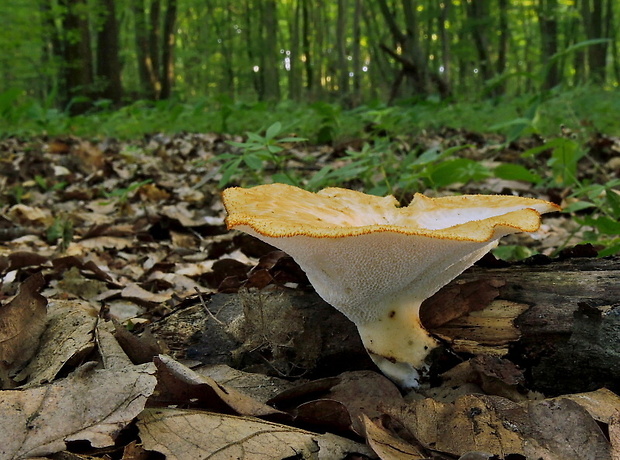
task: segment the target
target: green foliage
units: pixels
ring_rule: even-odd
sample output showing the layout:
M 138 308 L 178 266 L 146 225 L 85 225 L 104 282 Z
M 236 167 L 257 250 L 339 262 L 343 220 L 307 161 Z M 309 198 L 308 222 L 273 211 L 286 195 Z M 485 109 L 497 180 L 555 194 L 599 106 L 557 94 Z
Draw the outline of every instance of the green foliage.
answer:
M 125 204 L 132 195 L 136 191 L 141 187 L 153 182 L 150 178 L 139 182 L 135 182 L 129 185 L 128 187 L 115 189 L 109 192 L 104 190 L 101 191 L 102 195 L 107 198 L 116 200 L 120 204 Z
M 69 219 L 65 217 L 57 217 L 47 230 L 46 235 L 47 242 L 50 244 L 58 243 L 60 250 L 63 251 L 68 247 L 73 238 L 73 222 Z
M 241 172 L 241 165 L 245 164 L 257 177 L 270 166 L 275 167 L 275 172 L 272 176 L 272 181 L 286 183 L 292 185 L 299 185 L 299 180 L 287 172 L 286 163 L 290 158 L 285 148 L 284 143 L 292 143 L 305 142 L 306 138 L 290 137 L 279 137 L 284 129 L 280 121 L 268 126 L 264 135 L 252 132 L 247 132 L 247 140 L 243 142 L 228 141 L 229 144 L 242 149 L 241 155 L 235 154 L 228 154 L 220 155 L 219 159 L 224 161 L 220 169 L 222 175 L 218 186 L 223 187 L 229 184 L 235 176 Z

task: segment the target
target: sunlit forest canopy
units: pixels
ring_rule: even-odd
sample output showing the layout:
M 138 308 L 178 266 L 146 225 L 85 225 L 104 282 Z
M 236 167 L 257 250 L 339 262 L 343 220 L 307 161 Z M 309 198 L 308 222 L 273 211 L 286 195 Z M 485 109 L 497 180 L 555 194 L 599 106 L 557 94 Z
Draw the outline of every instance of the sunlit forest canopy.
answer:
M 29 98 L 76 114 L 107 105 L 118 106 L 144 99 L 263 101 L 327 101 L 353 107 L 373 101 L 389 102 L 407 100 L 457 100 L 522 95 L 589 84 L 608 89 L 616 88 L 620 80 L 619 37 L 616 18 L 620 17 L 620 2 L 609 0 L 501 0 L 485 1 L 463 0 L 425 1 L 357 0 L 117 0 L 7 0 L 1 17 L 0 93 L 3 99 L 19 102 Z

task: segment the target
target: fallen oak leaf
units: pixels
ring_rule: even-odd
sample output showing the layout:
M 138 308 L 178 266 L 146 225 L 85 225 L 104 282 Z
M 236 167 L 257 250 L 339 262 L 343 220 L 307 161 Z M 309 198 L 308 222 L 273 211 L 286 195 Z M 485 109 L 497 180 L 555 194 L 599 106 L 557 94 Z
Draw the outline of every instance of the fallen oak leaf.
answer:
M 367 443 L 372 449 L 381 459 L 390 460 L 423 460 L 428 458 L 421 449 L 406 442 L 371 420 L 368 416 L 362 414 L 362 419 L 366 435 Z
M 141 440 L 145 449 L 162 453 L 169 460 L 182 460 L 190 458 L 208 458 L 214 460 L 238 459 L 243 460 L 272 460 L 277 458 L 334 459 L 357 453 L 374 459 L 371 449 L 364 445 L 329 433 L 319 434 L 251 417 L 241 417 L 194 410 L 168 409 L 147 409 L 140 414 L 137 423 Z
M 93 447 L 99 448 L 113 445 L 120 431 L 128 425 L 143 409 L 148 397 L 153 393 L 156 383 L 153 364 L 134 366 L 123 369 L 93 369 L 93 363 L 87 363 L 65 379 L 43 386 L 22 390 L 5 390 L 0 401 L 0 458 L 8 460 L 50 455 L 66 449 L 66 442 L 88 440 Z
M 214 411 L 228 413 L 235 413 L 240 415 L 253 416 L 283 415 L 284 413 L 253 398 L 233 388 L 222 385 L 211 378 L 197 373 L 166 355 L 160 355 L 154 358 L 154 362 L 157 368 L 158 383 L 156 396 L 150 399 L 152 403 L 161 403 L 167 405 L 177 403 L 188 404 L 189 401 L 195 401 L 194 406 Z
M 47 327 L 42 335 L 37 353 L 27 366 L 18 376 L 20 381 L 29 376 L 27 386 L 30 387 L 53 381 L 62 368 L 70 364 L 76 365 L 81 361 L 93 350 L 95 345 L 93 338 L 98 312 L 92 305 L 80 300 L 75 299 L 71 300 L 51 300 L 48 306 L 48 316 Z
M 6 375 L 0 375 L 3 380 L 7 379 L 10 373 L 17 371 L 30 360 L 35 353 L 39 343 L 40 336 L 44 332 L 46 325 L 47 301 L 39 292 L 45 282 L 43 276 L 40 272 L 28 278 L 21 284 L 18 294 L 7 304 L 0 307 L 0 367 Z M 3 387 L 7 387 L 10 382 L 4 382 Z

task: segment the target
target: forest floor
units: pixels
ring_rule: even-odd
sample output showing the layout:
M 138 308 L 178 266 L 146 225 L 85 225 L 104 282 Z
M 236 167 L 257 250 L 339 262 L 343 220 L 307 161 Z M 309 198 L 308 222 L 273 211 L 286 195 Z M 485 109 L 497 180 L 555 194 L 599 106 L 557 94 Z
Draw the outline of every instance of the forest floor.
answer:
M 276 458 L 488 459 L 551 458 L 574 459 L 620 459 L 620 396 L 595 381 L 576 393 L 540 392 L 529 371 L 496 353 L 467 353 L 450 362 L 421 391 L 405 394 L 375 369 L 366 356 L 354 329 L 342 318 L 333 318 L 341 335 L 320 338 L 311 331 L 317 313 L 300 313 L 309 305 L 327 315 L 336 314 L 314 294 L 303 273 L 289 257 L 243 234 L 227 231 L 220 197 L 218 156 L 239 152 L 225 141 L 243 141 L 223 134 L 159 134 L 128 142 L 62 137 L 6 138 L 0 141 L 0 170 L 3 205 L 0 220 L 0 364 L 0 458 L 107 459 Z M 566 213 L 548 216 L 535 236 L 513 235 L 507 243 L 540 254 L 526 263 L 552 263 L 551 256 L 596 257 L 596 246 L 573 250 L 587 229 L 577 226 Z M 529 164 L 519 154 L 541 143 L 539 139 L 524 139 L 498 150 L 494 136 L 454 130 L 424 135 L 414 141 L 430 146 L 470 145 L 458 154 L 473 159 Z M 565 203 L 567 192 L 561 189 L 535 190 L 529 183 L 492 177 L 475 184 L 454 184 L 444 192 L 513 193 Z M 293 156 L 314 157 L 311 170 L 343 161 L 342 151 L 361 148 L 360 140 L 336 146 L 299 146 Z M 619 140 L 599 139 L 597 168 L 584 174 L 618 175 Z M 524 267 L 524 262 L 506 263 L 489 256 L 481 267 Z M 275 329 L 252 328 L 251 319 L 275 323 Z M 618 257 L 609 257 L 612 270 L 620 270 Z M 290 168 L 307 168 L 307 164 L 293 161 Z M 607 310 L 619 316 L 618 301 Z M 269 181 L 270 169 L 262 170 L 262 180 Z M 345 186 L 363 187 L 353 180 Z M 293 313 L 282 313 L 294 303 Z

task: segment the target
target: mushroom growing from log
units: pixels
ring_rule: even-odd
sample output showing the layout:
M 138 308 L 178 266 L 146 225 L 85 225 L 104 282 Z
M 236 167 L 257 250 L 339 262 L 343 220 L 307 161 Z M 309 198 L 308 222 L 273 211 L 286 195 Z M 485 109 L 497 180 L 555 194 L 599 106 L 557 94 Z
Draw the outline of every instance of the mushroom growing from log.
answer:
M 269 184 L 246 189 L 234 187 L 223 191 L 223 202 L 228 214 L 226 221 L 228 228 L 243 231 L 288 253 L 302 268 L 318 294 L 355 323 L 368 353 L 383 373 L 404 388 L 418 387 L 428 353 L 439 344 L 420 323 L 419 311 L 421 303 L 469 267 L 498 244 L 499 238 L 510 233 L 536 231 L 540 226 L 540 214 L 560 210 L 557 205 L 542 200 L 510 196 L 470 195 L 430 198 L 418 193 L 407 207 L 400 207 L 393 196 L 379 197 L 341 188 L 326 188 L 314 194 L 285 184 Z

